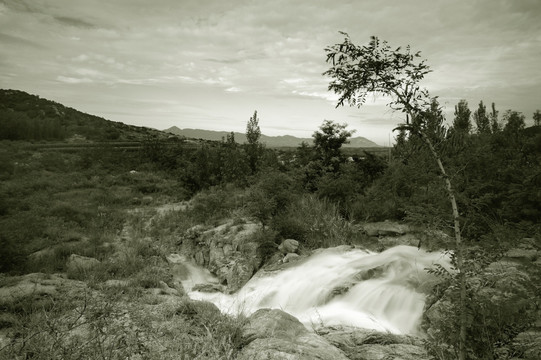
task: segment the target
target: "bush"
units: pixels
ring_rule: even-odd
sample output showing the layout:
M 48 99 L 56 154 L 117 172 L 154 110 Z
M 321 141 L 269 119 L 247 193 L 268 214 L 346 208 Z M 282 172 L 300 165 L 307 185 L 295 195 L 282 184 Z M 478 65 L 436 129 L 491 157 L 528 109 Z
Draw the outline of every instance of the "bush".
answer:
M 298 240 L 305 246 L 311 249 L 322 247 L 331 247 L 346 244 L 350 244 L 358 237 L 358 232 L 356 228 L 340 214 L 337 206 L 326 200 L 319 199 L 312 195 L 306 195 L 290 205 L 287 209 L 274 219 L 271 226 L 282 238 L 292 238 Z

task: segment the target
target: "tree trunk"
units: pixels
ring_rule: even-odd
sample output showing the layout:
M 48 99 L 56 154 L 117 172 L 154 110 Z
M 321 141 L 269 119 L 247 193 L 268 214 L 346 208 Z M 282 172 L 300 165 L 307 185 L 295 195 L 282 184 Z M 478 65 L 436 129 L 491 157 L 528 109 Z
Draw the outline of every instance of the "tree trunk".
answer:
M 458 354 L 458 360 L 466 360 L 466 351 L 465 347 L 466 339 L 466 325 L 467 321 L 466 306 L 466 288 L 465 275 L 463 267 L 463 249 L 461 237 L 460 222 L 458 208 L 452 185 L 449 177 L 444 167 L 440 157 L 429 138 L 420 130 L 418 133 L 422 140 L 427 144 L 435 159 L 445 182 L 447 192 L 451 203 L 453 216 L 456 252 L 456 264 L 458 272 L 458 277 L 460 289 L 459 305 L 460 313 L 459 349 Z

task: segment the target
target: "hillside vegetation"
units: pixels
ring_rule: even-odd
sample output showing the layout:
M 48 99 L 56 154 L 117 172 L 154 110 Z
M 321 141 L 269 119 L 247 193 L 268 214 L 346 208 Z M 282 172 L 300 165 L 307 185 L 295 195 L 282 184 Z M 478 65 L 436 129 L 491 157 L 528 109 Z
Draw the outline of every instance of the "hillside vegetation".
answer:
M 182 297 L 183 290 L 171 283 L 172 273 L 165 256 L 178 250 L 179 240 L 194 239 L 194 226 L 215 226 L 230 221 L 237 225 L 255 221 L 262 227 L 253 235 L 262 259 L 272 261 L 283 239 L 297 239 L 302 251 L 347 244 L 382 251 L 376 238 L 361 230 L 359 223 L 392 220 L 422 226 L 430 234 L 418 245 L 431 250 L 454 248 L 446 234 L 452 231 L 452 220 L 438 171 L 429 154 L 416 138 L 400 133 L 390 159 L 369 153 L 346 156 L 341 147 L 351 135 L 344 125 L 326 122 L 314 132 L 314 142 L 285 152 L 266 148 L 260 142 L 256 113 L 251 119 L 246 144 L 238 144 L 230 133 L 222 141 L 190 143 L 168 139 L 168 134 L 106 121 L 21 92 L 4 89 L 0 103 L 0 223 L 0 286 L 5 289 L 23 280 L 46 285 L 49 280 L 60 286 L 66 281 L 79 281 L 81 288 L 73 293 L 29 293 L 14 302 L 0 296 L 0 354 L 15 358 L 125 358 L 130 357 L 151 358 L 162 350 L 163 358 L 234 358 L 243 346 L 239 336 L 243 320 L 220 315 L 212 306 Z M 471 358 L 485 359 L 536 358 L 540 342 L 534 330 L 539 317 L 540 289 L 541 197 L 541 126 L 525 127 L 523 115 L 509 110 L 491 131 L 462 131 L 455 125 L 436 143 L 454 183 L 463 221 L 468 282 L 468 350 Z M 452 359 L 457 337 L 456 278 L 440 270 L 441 281 L 429 297 L 425 327 L 429 336 L 425 345 L 434 357 Z M 105 144 L 73 151 L 27 148 L 28 141 L 68 139 L 76 134 L 97 142 L 108 140 L 141 140 L 141 147 L 130 151 Z M 149 289 L 164 288 L 163 282 L 184 300 L 180 306 L 163 303 L 156 309 Z M 530 251 L 526 262 L 496 269 L 488 265 L 505 260 L 511 252 Z M 88 271 L 69 266 L 72 254 L 95 259 L 100 263 Z M 93 337 L 88 343 L 72 335 L 82 318 Z M 140 334 L 125 324 L 123 309 L 129 309 Z M 176 204 L 178 209 L 157 217 L 161 205 Z M 163 349 L 145 346 L 160 337 Z M 121 291 L 106 288 L 105 284 L 120 284 Z M 523 339 L 529 330 L 533 335 L 531 343 Z M 432 114 L 441 119 L 440 111 Z

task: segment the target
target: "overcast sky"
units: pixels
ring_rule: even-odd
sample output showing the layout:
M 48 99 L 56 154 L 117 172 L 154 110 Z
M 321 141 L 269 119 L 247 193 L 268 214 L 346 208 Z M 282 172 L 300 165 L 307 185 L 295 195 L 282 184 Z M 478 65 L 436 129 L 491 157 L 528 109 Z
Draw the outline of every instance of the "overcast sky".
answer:
M 267 135 L 291 135 L 308 137 L 327 119 L 349 124 L 357 133 L 382 145 L 388 143 L 393 127 L 402 120 L 399 113 L 394 113 L 385 106 L 385 99 L 372 99 L 362 108 L 335 108 L 335 96 L 327 91 L 328 80 L 320 74 L 327 69 L 324 48 L 344 40 L 338 31 L 348 32 L 355 44 L 365 44 L 373 34 L 395 46 L 411 45 L 414 51 L 420 50 L 433 70 L 424 83 L 432 95 L 438 95 L 451 121 L 455 104 L 462 98 L 467 100 L 473 112 L 481 99 L 488 104 L 494 101 L 499 112 L 511 109 L 523 112 L 530 124 L 534 110 L 541 108 L 541 0 L 395 0 L 391 1 L 283 0 L 0 0 L 0 87 L 22 90 L 110 120 L 160 129 L 171 127 L 234 131 L 244 132 L 248 121 L 254 110 L 258 111 L 262 132 Z

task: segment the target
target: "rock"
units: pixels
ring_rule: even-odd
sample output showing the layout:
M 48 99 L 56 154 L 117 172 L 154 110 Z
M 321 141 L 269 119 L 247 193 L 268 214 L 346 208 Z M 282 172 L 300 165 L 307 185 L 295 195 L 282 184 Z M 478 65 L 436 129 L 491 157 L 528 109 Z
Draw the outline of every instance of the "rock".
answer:
M 160 280 L 159 283 L 159 287 L 161 291 L 162 294 L 173 295 L 179 296 L 180 295 L 177 289 L 172 288 L 168 286 L 165 282 Z
M 425 349 L 423 348 L 421 340 L 411 336 L 383 333 L 372 330 L 339 326 L 341 327 L 328 327 L 317 329 L 317 333 L 321 335 L 331 344 L 343 351 L 350 360 L 377 360 L 386 359 L 419 360 L 430 359 Z
M 294 253 L 289 253 L 283 258 L 282 262 L 285 263 L 286 263 L 297 260 L 300 256 L 298 254 Z
M 278 249 L 284 254 L 293 253 L 297 252 L 299 245 L 298 241 L 297 241 L 293 239 L 286 239 L 279 245 Z
M 173 253 L 166 256 L 166 259 L 169 264 L 178 264 L 182 263 L 187 260 L 181 255 L 174 253 Z
M 396 223 L 396 222 L 385 221 L 381 222 L 369 223 L 362 225 L 363 230 L 367 233 L 368 236 L 394 236 L 403 235 L 411 231 L 411 227 L 409 225 Z
M 228 222 L 214 228 L 205 230 L 199 229 L 190 232 L 190 241 L 183 241 L 181 252 L 189 257 L 194 259 L 197 264 L 205 267 L 218 278 L 219 282 L 227 285 L 226 292 L 231 293 L 236 291 L 242 287 L 251 277 L 261 264 L 261 258 L 258 253 L 258 242 L 252 241 L 254 232 L 259 231 L 260 225 L 252 223 L 239 224 L 237 225 L 232 222 Z
M 533 249 L 514 248 L 509 250 L 505 253 L 504 257 L 517 261 L 522 262 L 528 262 L 535 261 L 538 257 L 537 250 Z
M 294 317 L 280 310 L 274 309 L 260 309 L 248 318 L 248 322 L 243 331 L 243 339 L 246 344 L 238 355 L 237 360 L 260 360 L 273 359 L 306 360 L 316 359 L 323 360 L 347 360 L 347 357 L 338 349 L 330 344 L 320 336 L 309 331 Z
M 211 283 L 206 283 L 204 284 L 197 284 L 190 290 L 195 291 L 197 291 L 205 293 L 222 292 L 225 290 L 224 286 L 219 284 Z
M 250 280 L 255 271 L 253 264 L 249 260 L 240 258 L 236 260 L 232 266 L 230 267 L 226 278 L 228 286 L 227 292 L 230 293 L 236 292 L 238 290 L 245 284 Z
M 84 283 L 80 281 L 66 279 L 58 275 L 51 275 L 40 273 L 32 273 L 23 276 L 11 278 L 13 285 L 0 287 L 0 307 L 7 304 L 20 302 L 23 298 L 42 299 L 56 296 L 60 290 L 68 291 L 72 290 L 77 291 L 87 287 Z
M 400 245 L 417 246 L 421 243 L 419 237 L 413 234 L 404 234 L 406 235 L 394 236 L 386 236 L 379 238 L 379 243 L 385 247 L 385 248 L 389 248 Z
M 68 272 L 85 272 L 91 269 L 100 264 L 100 261 L 94 258 L 88 257 L 73 254 L 69 256 L 66 267 Z

